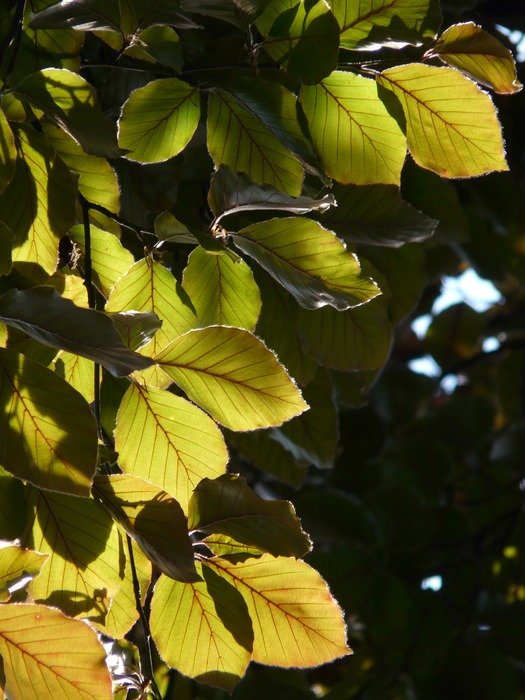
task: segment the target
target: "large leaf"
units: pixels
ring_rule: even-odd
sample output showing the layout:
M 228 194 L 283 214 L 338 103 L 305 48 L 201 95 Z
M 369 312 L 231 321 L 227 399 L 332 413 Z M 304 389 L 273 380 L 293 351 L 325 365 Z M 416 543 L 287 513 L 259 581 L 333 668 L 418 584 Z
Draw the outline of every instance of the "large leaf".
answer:
M 397 123 L 390 115 L 378 95 L 378 89 L 374 80 L 347 72 L 335 71 L 316 86 L 305 86 L 301 89 L 300 100 L 308 121 L 313 142 L 321 158 L 326 173 L 340 182 L 347 184 L 399 184 L 401 170 L 406 156 L 406 139 Z
M 7 696 L 13 700 L 36 700 L 44 697 L 73 700 L 87 700 L 92 697 L 101 700 L 112 700 L 111 678 L 105 662 L 106 654 L 94 631 L 84 622 L 70 619 L 57 610 L 40 605 L 18 604 L 0 606 L 0 653 L 3 658 Z
M 16 478 L 0 467 L 0 539 L 4 540 L 13 541 L 21 535 L 26 523 L 27 517 L 27 512 L 23 482 Z
M 59 240 L 75 222 L 76 185 L 68 169 L 56 154 L 42 134 L 28 128 L 22 128 L 17 131 L 19 150 L 19 155 L 12 180 L 0 196 L 0 219 L 6 222 L 13 233 L 13 261 L 36 263 L 42 267 L 47 273 L 52 274 L 57 266 L 57 252 Z
M 303 169 L 299 161 L 262 121 L 244 107 L 232 94 L 220 89 L 214 89 L 209 96 L 208 111 L 208 148 L 216 166 L 224 164 L 235 172 L 244 172 L 256 183 L 261 184 L 266 183 L 293 196 L 299 195 L 302 187 Z
M 221 434 L 215 423 L 198 408 L 184 399 L 162 390 L 131 385 L 127 391 L 118 410 L 115 434 L 115 447 L 119 454 L 119 463 L 126 472 L 150 481 L 174 496 L 186 512 L 192 491 L 202 478 L 218 476 L 224 473 L 228 459 L 228 453 Z
M 395 48 L 408 44 L 418 45 L 433 38 L 440 25 L 441 17 L 437 0 L 361 0 L 357 3 L 344 0 L 327 0 L 341 28 L 341 47 L 352 50 L 361 49 L 372 50 L 380 46 L 391 46 Z
M 218 558 L 207 561 L 206 565 L 235 586 L 244 598 L 253 624 L 254 638 L 252 659 L 258 663 L 287 668 L 304 668 L 321 665 L 351 653 L 346 643 L 346 631 L 341 611 L 320 575 L 304 562 L 291 558 L 275 557 L 265 554 L 258 558 L 251 558 L 238 563 Z
M 191 300 L 197 316 L 195 326 L 228 325 L 254 330 L 261 308 L 260 294 L 250 268 L 243 260 L 226 254 L 220 255 L 208 253 L 199 245 L 190 255 L 184 273 L 182 285 Z
M 183 150 L 194 134 L 200 118 L 200 97 L 197 89 L 175 78 L 153 80 L 145 86 L 134 91 L 123 105 L 119 123 L 119 144 L 126 152 L 126 157 L 142 163 L 161 162 L 173 157 Z
M 189 504 L 188 526 L 190 530 L 227 535 L 241 543 L 255 546 L 274 555 L 301 557 L 311 550 L 311 542 L 302 528 L 291 503 L 278 500 L 268 501 L 258 496 L 248 486 L 245 480 L 238 475 L 226 474 L 214 480 L 204 479 L 197 485 Z
M 437 56 L 444 62 L 463 71 L 476 80 L 502 94 L 511 94 L 520 91 L 522 86 L 517 78 L 516 65 L 511 51 L 494 37 L 472 22 L 451 25 L 441 36 L 428 55 Z
M 92 473 L 96 466 L 97 445 L 96 426 L 87 402 L 63 380 L 49 370 L 21 355 L 2 349 L 0 353 L 0 400 L 5 408 L 0 418 L 0 430 L 2 437 L 0 444 L 0 464 L 7 470 L 19 477 L 44 488 L 82 495 L 88 495 Z
M 412 63 L 389 69 L 380 74 L 377 79 L 380 85 L 394 93 L 402 105 L 406 121 L 406 130 L 409 149 L 416 163 L 446 177 L 472 177 L 495 171 L 508 170 L 501 131 L 494 106 L 489 96 L 483 92 L 470 80 L 454 69 Z
M 98 475 L 94 477 L 92 491 L 116 520 L 163 573 L 179 581 L 190 582 L 199 580 L 195 568 L 192 545 L 189 538 L 186 518 L 179 503 L 171 496 L 153 484 L 128 474 L 109 475 Z
M 6 275 L 10 272 L 12 265 L 12 258 L 13 232 L 7 225 L 0 221 L 0 275 Z
M 124 577 L 125 559 L 122 538 L 115 524 L 103 506 L 90 498 L 83 498 L 31 489 L 28 501 L 33 515 L 22 541 L 23 545 L 48 555 L 48 559 L 40 575 L 31 582 L 29 589 L 34 600 L 59 607 L 68 615 L 86 617 L 95 621 L 103 622 L 111 600 L 118 590 Z
M 14 585 L 37 576 L 46 560 L 47 555 L 17 546 L 8 546 L 0 549 L 0 600 L 5 601 L 10 597 L 9 588 Z
M 56 374 L 66 381 L 70 385 L 83 396 L 88 403 L 92 403 L 95 397 L 94 384 L 94 363 L 86 358 L 72 353 L 61 351 L 55 358 L 52 365 Z
M 246 603 L 236 589 L 211 569 L 198 563 L 196 567 L 203 580 L 188 586 L 162 576 L 156 585 L 151 605 L 151 630 L 160 655 L 168 665 L 185 675 L 212 686 L 221 687 L 231 692 L 244 674 L 251 658 L 253 639 L 252 626 Z
M 233 236 L 233 241 L 238 248 L 254 259 L 306 308 L 313 309 L 329 305 L 341 311 L 366 302 L 378 295 L 380 291 L 373 281 L 362 273 L 358 260 L 333 233 L 314 221 L 297 217 L 288 217 L 257 223 L 242 229 L 238 235 Z
M 245 330 L 229 327 L 213 326 L 208 328 L 189 331 L 172 342 L 156 356 L 156 360 L 170 377 L 187 393 L 190 398 L 210 413 L 216 420 L 233 430 L 252 430 L 263 427 L 276 426 L 306 410 L 307 406 L 295 385 L 271 351 L 257 338 Z
M 43 286 L 25 290 L 11 290 L 0 297 L 0 320 L 7 324 L 25 332 L 33 338 L 47 345 L 75 353 L 99 363 L 117 377 L 148 367 L 153 363 L 150 359 L 137 354 L 124 345 L 112 322 L 108 316 L 95 310 L 78 307 L 70 301 L 58 295 L 52 287 Z
M 3 191 L 12 178 L 14 171 L 14 167 L 17 156 L 17 154 L 13 132 L 2 109 L 0 109 L 0 192 Z
M 86 80 L 76 73 L 70 71 L 53 68 L 46 68 L 29 76 L 17 86 L 16 95 L 24 98 L 69 135 L 87 152 L 97 156 L 118 157 L 120 153 L 117 143 L 115 124 L 100 110 L 95 90 Z
M 288 72 L 305 84 L 317 83 L 336 67 L 339 47 L 339 25 L 323 0 L 315 0 L 308 2 L 300 2 L 296 0 L 270 0 L 265 10 L 256 20 L 256 26 L 265 38 L 264 48 L 272 58 L 285 66 Z

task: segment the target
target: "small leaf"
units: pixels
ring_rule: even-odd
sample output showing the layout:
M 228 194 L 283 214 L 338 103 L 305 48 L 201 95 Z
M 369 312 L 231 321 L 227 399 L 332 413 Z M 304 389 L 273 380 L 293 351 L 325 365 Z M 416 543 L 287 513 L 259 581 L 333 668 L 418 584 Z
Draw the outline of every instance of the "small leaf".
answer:
M 374 80 L 343 71 L 335 71 L 316 86 L 305 86 L 301 89 L 300 100 L 308 121 L 314 145 L 319 153 L 326 173 L 337 181 L 347 184 L 399 184 L 401 171 L 406 156 L 406 139 L 398 125 L 379 98 L 377 86 Z
M 146 312 L 127 311 L 119 313 L 109 313 L 114 325 L 126 346 L 135 351 L 141 348 L 149 342 L 162 325 L 161 320 L 152 312 Z
M 416 163 L 448 178 L 472 177 L 495 171 L 508 170 L 501 131 L 494 106 L 489 96 L 483 92 L 471 81 L 456 70 L 413 63 L 389 69 L 378 75 L 377 83 L 395 94 L 402 106 L 406 120 L 406 130 L 409 149 Z
M 235 246 L 254 259 L 306 308 L 313 309 L 328 305 L 341 310 L 362 304 L 380 294 L 380 290 L 371 279 L 362 274 L 358 260 L 332 232 L 322 227 L 319 223 L 299 217 L 290 217 L 256 223 L 241 230 L 233 239 Z
M 0 431 L 2 438 L 0 445 L 0 464 L 7 470 L 19 477 L 44 488 L 80 495 L 87 495 L 96 463 L 97 441 L 95 423 L 87 402 L 63 380 L 49 370 L 22 356 L 1 348 L 0 353 L 0 401 L 7 408 L 0 418 Z
M 472 22 L 451 25 L 440 37 L 430 52 L 429 56 L 437 56 L 444 62 L 464 72 L 474 79 L 502 94 L 512 94 L 521 90 L 522 86 L 517 79 L 516 65 L 511 51 L 494 37 Z
M 0 192 L 4 190 L 7 185 L 11 180 L 13 175 L 15 162 L 17 158 L 17 154 L 14 136 L 3 110 L 0 107 Z
M 0 653 L 3 657 L 7 696 L 15 700 L 27 700 L 46 697 L 82 700 L 93 698 L 100 700 L 112 700 L 111 678 L 105 662 L 106 654 L 94 631 L 84 622 L 70 619 L 57 610 L 40 605 L 17 604 L 0 606 Z
M 192 545 L 190 540 L 185 516 L 178 502 L 156 486 L 137 477 L 125 474 L 111 475 L 98 475 L 94 477 L 92 490 L 94 495 L 101 501 L 114 518 L 135 541 L 148 557 L 163 573 L 179 581 L 190 582 L 199 580 L 195 568 Z
M 228 454 L 222 435 L 214 422 L 198 408 L 184 399 L 162 390 L 132 385 L 128 388 L 118 411 L 115 433 L 115 447 L 119 453 L 119 463 L 126 472 L 150 481 L 174 496 L 186 512 L 191 493 L 203 477 L 214 477 L 224 473 L 228 459 Z
M 9 598 L 9 590 L 12 586 L 21 582 L 28 578 L 32 578 L 38 575 L 48 556 L 31 550 L 24 549 L 18 546 L 7 546 L 0 549 L 0 600 L 5 601 Z
M 77 391 L 81 394 L 88 403 L 94 402 L 94 362 L 76 354 L 60 351 L 53 361 L 53 368 L 56 374 L 63 379 Z
M 264 550 L 256 546 L 243 544 L 228 536 L 217 534 L 209 535 L 202 540 L 202 543 L 211 550 L 214 555 L 222 556 L 227 555 L 255 556 L 257 557 L 264 553 Z
M 253 641 L 252 625 L 246 603 L 234 587 L 208 567 L 197 562 L 197 570 L 203 581 L 185 585 L 162 576 L 156 585 L 151 606 L 151 630 L 160 655 L 167 664 L 181 673 L 207 685 L 223 688 L 231 693 L 245 672 L 250 660 Z
M 149 359 L 131 351 L 123 343 L 109 317 L 98 311 L 78 307 L 70 301 L 58 295 L 53 287 L 33 287 L 28 290 L 11 290 L 0 297 L 0 320 L 7 324 L 25 332 L 33 338 L 49 346 L 69 351 L 97 362 L 105 367 L 116 376 L 122 376 L 150 366 L 153 362 Z
M 192 302 L 197 316 L 195 326 L 202 327 L 213 325 L 229 325 L 253 330 L 257 322 L 261 306 L 260 294 L 251 270 L 243 260 L 233 255 L 214 255 L 208 253 L 199 245 L 189 256 L 187 266 L 184 272 L 182 285 Z
M 311 550 L 311 542 L 302 528 L 291 503 L 279 500 L 268 501 L 256 495 L 248 486 L 245 480 L 238 475 L 226 474 L 214 480 L 204 479 L 198 484 L 189 503 L 189 511 L 188 526 L 190 530 L 227 535 L 241 543 L 257 547 L 274 555 L 301 557 Z
M 200 111 L 199 94 L 197 89 L 175 78 L 153 80 L 145 86 L 134 91 L 123 105 L 119 123 L 119 144 L 126 152 L 126 158 L 143 163 L 161 162 L 170 159 L 183 150 L 194 134 L 200 119 Z
M 262 427 L 276 426 L 306 410 L 307 406 L 295 385 L 271 351 L 257 338 L 247 331 L 236 328 L 213 326 L 208 328 L 189 331 L 172 342 L 157 355 L 156 360 L 170 377 L 199 405 L 209 412 L 216 420 L 233 430 L 252 430 Z
M 304 562 L 291 558 L 275 557 L 265 554 L 258 558 L 250 558 L 243 562 L 234 563 L 225 558 L 208 560 L 205 564 L 216 571 L 218 575 L 234 585 L 246 601 L 254 630 L 253 660 L 263 664 L 287 668 L 307 668 L 323 664 L 351 653 L 346 643 L 346 631 L 341 611 L 321 576 Z

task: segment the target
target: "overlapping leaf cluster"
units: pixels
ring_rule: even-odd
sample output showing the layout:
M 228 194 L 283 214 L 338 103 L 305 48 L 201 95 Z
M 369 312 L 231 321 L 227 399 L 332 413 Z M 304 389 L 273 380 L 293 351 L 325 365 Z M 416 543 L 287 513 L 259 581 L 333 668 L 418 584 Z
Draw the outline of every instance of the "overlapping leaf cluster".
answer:
M 111 688 L 97 636 L 80 619 L 111 638 L 123 638 L 146 608 L 153 640 L 163 661 L 187 677 L 232 691 L 250 662 L 295 669 L 319 666 L 349 653 L 342 613 L 319 574 L 301 559 L 312 547 L 289 502 L 263 499 L 240 476 L 227 473 L 228 451 L 288 484 L 299 486 L 310 463 L 320 470 L 334 466 L 338 433 L 333 390 L 346 372 L 357 393 L 367 390 L 387 359 L 394 326 L 413 309 L 423 285 L 421 243 L 431 238 L 439 222 L 402 199 L 399 186 L 408 155 L 418 166 L 453 179 L 507 170 L 500 126 L 490 97 L 477 83 L 509 95 L 519 89 L 511 53 L 474 23 L 455 24 L 439 35 L 441 18 L 437 1 L 271 0 L 177 1 L 34 0 L 9 4 L 0 10 L 0 71 L 0 290 L 1 510 L 17 512 L 16 522 L 5 522 L 0 537 L 21 543 L 0 551 L 4 605 L 0 609 L 0 646 L 9 697 L 29 698 L 66 691 L 69 697 L 111 697 Z M 377 46 L 400 51 L 393 67 L 385 67 L 368 53 Z M 83 652 L 73 662 L 70 643 L 58 649 L 56 640 L 76 638 Z M 10 598 L 16 581 L 32 578 L 26 593 Z M 400 269 L 417 281 L 405 288 Z M 426 175 L 411 164 L 415 179 Z

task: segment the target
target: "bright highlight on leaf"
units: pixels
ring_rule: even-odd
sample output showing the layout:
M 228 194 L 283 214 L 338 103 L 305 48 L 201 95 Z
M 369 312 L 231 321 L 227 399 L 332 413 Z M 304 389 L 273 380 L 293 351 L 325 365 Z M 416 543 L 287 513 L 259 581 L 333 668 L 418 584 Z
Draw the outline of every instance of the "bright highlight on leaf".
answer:
M 22 548 L 18 546 L 7 546 L 0 549 L 0 600 L 3 602 L 9 598 L 9 589 L 15 585 L 38 575 L 48 556 L 32 550 Z
M 383 103 L 379 98 L 375 81 L 347 72 L 335 71 L 318 85 L 302 87 L 300 100 L 308 121 L 314 145 L 319 153 L 325 170 L 329 176 L 342 183 L 365 184 L 379 183 L 388 184 L 399 184 L 401 170 L 406 156 L 406 139 L 396 121 L 391 117 Z
M 456 70 L 413 63 L 389 69 L 377 76 L 378 83 L 395 94 L 402 106 L 406 121 L 406 130 L 409 149 L 416 163 L 448 178 L 473 177 L 495 171 L 507 170 L 502 135 L 495 108 L 489 96 L 483 92 L 470 80 Z
M 188 397 L 210 413 L 216 420 L 232 430 L 248 430 L 279 425 L 308 408 L 299 391 L 273 353 L 256 337 L 242 329 L 218 326 L 190 331 L 176 339 L 157 355 L 155 359 L 169 376 L 187 393 Z
M 313 309 L 329 305 L 341 311 L 366 302 L 380 294 L 380 290 L 372 280 L 363 274 L 356 256 L 346 250 L 344 243 L 317 222 L 297 217 L 290 217 L 262 222 L 243 229 L 233 239 L 236 246 L 255 260 L 306 308 Z
M 39 605 L 15 604 L 0 606 L 0 648 L 6 680 L 6 694 L 14 700 L 35 700 L 46 697 L 73 700 L 87 700 L 92 697 L 101 700 L 112 700 L 111 679 L 105 661 L 105 652 L 94 631 L 84 622 L 70 619 L 58 610 Z

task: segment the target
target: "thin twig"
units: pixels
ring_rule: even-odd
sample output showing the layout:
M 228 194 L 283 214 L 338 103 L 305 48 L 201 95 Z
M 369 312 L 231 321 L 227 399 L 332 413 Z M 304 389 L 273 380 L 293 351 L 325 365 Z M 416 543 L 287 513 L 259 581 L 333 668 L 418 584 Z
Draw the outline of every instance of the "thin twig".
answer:
M 103 214 L 125 228 L 134 232 L 140 239 L 143 244 L 144 242 L 142 236 L 145 235 L 157 237 L 154 231 L 147 230 L 130 222 L 99 204 L 87 201 L 88 208 Z

